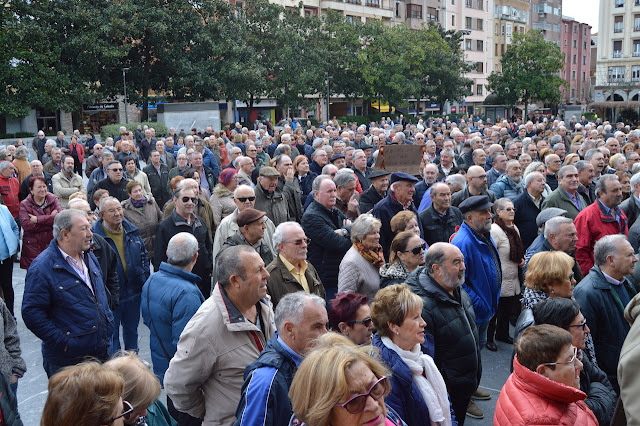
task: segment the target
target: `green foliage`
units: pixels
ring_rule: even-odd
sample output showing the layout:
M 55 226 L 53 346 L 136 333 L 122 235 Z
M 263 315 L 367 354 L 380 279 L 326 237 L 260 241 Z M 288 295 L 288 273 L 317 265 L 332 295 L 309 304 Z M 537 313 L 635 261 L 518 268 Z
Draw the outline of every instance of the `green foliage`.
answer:
M 526 34 L 514 33 L 512 44 L 508 47 L 501 59 L 502 73 L 493 72 L 489 77 L 489 84 L 488 89 L 496 94 L 500 102 L 512 106 L 519 102 L 524 103 L 524 115 L 526 116 L 529 103 L 539 101 L 546 103 L 556 104 L 561 101 L 561 86 L 567 82 L 558 76 L 565 63 L 564 55 L 556 44 L 545 40 L 539 31 L 530 31 Z
M 591 111 L 588 111 L 582 114 L 585 116 L 585 119 L 591 122 L 595 122 L 596 117 L 596 113 Z
M 138 126 L 144 126 L 146 125 L 155 129 L 156 133 L 156 138 L 161 137 L 168 133 L 168 128 L 164 123 L 158 122 L 144 122 L 140 123 L 125 123 L 106 125 L 101 128 L 100 134 L 103 139 L 110 137 L 114 138 L 119 135 L 119 129 L 124 126 L 129 131 L 135 131 Z

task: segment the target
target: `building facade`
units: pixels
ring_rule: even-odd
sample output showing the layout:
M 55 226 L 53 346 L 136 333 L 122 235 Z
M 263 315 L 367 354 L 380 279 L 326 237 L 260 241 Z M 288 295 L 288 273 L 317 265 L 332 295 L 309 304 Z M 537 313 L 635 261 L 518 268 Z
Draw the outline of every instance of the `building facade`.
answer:
M 541 31 L 546 41 L 554 41 L 559 47 L 561 43 L 562 5 L 562 0 L 531 0 L 530 7 L 530 29 Z
M 501 58 L 507 48 L 511 43 L 514 33 L 526 33 L 529 28 L 529 13 L 530 3 L 525 0 L 495 0 L 494 11 L 493 33 L 494 51 L 494 67 L 493 71 L 501 72 Z
M 561 49 L 565 56 L 565 66 L 561 76 L 568 82 L 563 88 L 563 96 L 565 104 L 586 104 L 591 101 L 590 88 L 591 41 L 591 26 L 585 23 L 581 23 L 570 17 L 563 16 L 562 21 L 562 36 Z

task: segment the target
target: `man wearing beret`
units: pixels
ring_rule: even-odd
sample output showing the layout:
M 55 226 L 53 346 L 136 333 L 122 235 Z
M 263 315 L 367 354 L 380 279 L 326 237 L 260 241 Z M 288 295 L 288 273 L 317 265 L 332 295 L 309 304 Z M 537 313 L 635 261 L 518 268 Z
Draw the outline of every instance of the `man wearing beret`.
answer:
M 236 221 L 239 229 L 239 233 L 229 236 L 222 246 L 219 253 L 216 255 L 216 260 L 227 248 L 238 245 L 247 245 L 252 247 L 260 256 L 266 265 L 272 262 L 275 257 L 274 251 L 266 242 L 264 238 L 265 234 L 266 225 L 265 221 L 267 220 L 265 212 L 252 208 L 248 208 L 237 214 Z
M 266 212 L 267 216 L 276 226 L 283 222 L 291 220 L 289 207 L 287 202 L 287 198 L 282 189 L 278 188 L 278 182 L 281 175 L 275 167 L 262 167 L 259 172 L 258 184 L 255 189 L 255 208 L 262 211 Z
M 412 198 L 415 193 L 415 185 L 419 180 L 413 176 L 402 172 L 397 172 L 392 174 L 390 180 L 391 186 L 386 197 L 375 206 L 372 211 L 373 216 L 380 220 L 382 224 L 380 232 L 380 243 L 383 249 L 385 259 L 389 260 L 389 251 L 391 243 L 394 237 L 390 224 L 391 219 L 399 212 L 407 210 L 412 211 L 417 217 L 418 213 Z M 421 237 L 423 236 L 422 225 L 418 220 Z
M 386 197 L 389 186 L 389 179 L 390 172 L 383 170 L 373 170 L 369 176 L 371 182 L 371 186 L 363 192 L 360 198 L 359 205 L 360 212 L 366 213 L 372 210 L 375 205 Z

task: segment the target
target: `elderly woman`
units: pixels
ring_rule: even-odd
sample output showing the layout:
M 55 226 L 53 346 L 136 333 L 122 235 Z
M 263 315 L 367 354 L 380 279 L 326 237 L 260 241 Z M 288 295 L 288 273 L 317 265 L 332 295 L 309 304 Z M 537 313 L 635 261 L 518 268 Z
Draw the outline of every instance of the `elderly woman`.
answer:
M 536 305 L 533 309 L 533 317 L 536 325 L 545 324 L 555 325 L 570 332 L 573 338 L 572 343 L 578 350 L 585 351 L 587 337 L 590 331 L 585 319 L 580 310 L 579 304 L 575 300 L 560 298 L 551 298 Z M 596 365 L 591 362 L 589 358 L 585 356 L 582 360 L 583 366 L 580 376 L 580 389 L 588 395 L 585 402 L 594 413 L 600 425 L 609 425 L 611 421 L 616 403 L 617 396 L 606 374 Z
M 584 401 L 587 395 L 580 390 L 580 372 L 583 366 L 581 361 L 582 353 L 572 344 L 573 338 L 569 332 L 553 325 L 544 324 L 528 328 L 516 342 L 516 356 L 513 362 L 514 370 L 501 390 L 497 403 L 494 418 L 494 425 L 498 426 L 543 424 L 592 426 L 599 425 L 596 417 Z
M 571 165 L 575 165 L 580 159 L 580 157 L 579 155 L 575 153 L 570 153 L 572 154 L 568 154 L 564 159 L 563 166 Z
M 125 218 L 139 229 L 140 235 L 149 254 L 149 259 L 154 259 L 154 248 L 156 228 L 157 224 L 163 219 L 163 215 L 159 207 L 153 198 L 147 198 L 143 191 L 142 185 L 137 181 L 132 180 L 127 183 L 126 187 L 129 197 L 121 203 L 123 208 Z
M 498 349 L 492 339 L 494 331 L 496 340 L 512 344 L 513 340 L 509 335 L 509 324 L 511 320 L 516 320 L 521 311 L 520 298 L 521 290 L 520 275 L 519 271 L 524 267 L 524 251 L 518 228 L 514 224 L 515 210 L 513 202 L 507 198 L 500 198 L 494 204 L 497 214 L 491 227 L 490 233 L 496 246 L 501 261 L 502 277 L 502 283 L 497 311 L 489 325 L 487 341 L 487 347 L 491 350 Z
M 315 426 L 407 426 L 395 411 L 386 406 L 385 397 L 389 394 L 390 386 L 387 370 L 375 359 L 370 354 L 371 347 L 357 347 L 348 339 L 335 333 L 326 333 L 317 340 L 316 348 L 301 362 L 290 387 L 289 396 L 294 414 L 289 426 L 300 426 L 304 425 Z
M 142 188 L 145 198 L 153 198 L 153 196 L 147 174 L 136 167 L 136 159 L 132 157 L 127 157 L 125 160 L 125 166 L 124 177 L 130 180 L 139 182 Z
M 124 381 L 123 399 L 128 401 L 134 409 L 123 417 L 124 425 L 171 426 L 177 424 L 171 417 L 167 409 L 158 399 L 161 393 L 161 383 L 147 365 L 134 353 L 126 353 L 104 363 L 105 370 L 118 373 Z
M 235 211 L 236 207 L 233 198 L 233 194 L 238 184 L 237 168 L 229 168 L 222 171 L 219 178 L 218 183 L 214 188 L 210 198 L 210 202 L 213 213 L 214 222 L 216 227 L 220 224 L 221 220 Z
M 410 231 L 414 233 L 419 236 L 420 234 L 420 230 L 417 219 L 416 214 L 411 211 L 403 210 L 398 213 L 391 219 L 390 223 L 392 231 L 395 234 L 405 231 Z
M 618 153 L 610 157 L 609 162 L 609 166 L 616 171 L 628 172 L 629 168 L 627 161 L 624 155 L 625 154 Z
M 53 237 L 53 223 L 55 217 L 62 209 L 57 197 L 47 191 L 47 185 L 46 180 L 42 177 L 32 177 L 28 179 L 29 191 L 29 195 L 24 200 L 20 202 L 20 211 L 19 215 L 21 224 L 24 231 L 20 265 L 21 269 L 28 269 L 33 260 L 43 251 L 48 247 Z
M 81 176 L 82 176 L 82 165 L 84 158 L 84 147 L 79 143 L 75 134 L 71 134 L 71 141 L 69 145 L 67 155 L 74 157 L 74 172 Z
M 417 234 L 411 231 L 403 231 L 396 235 L 391 244 L 389 263 L 384 265 L 380 270 L 380 288 L 394 284 L 405 283 L 408 275 L 420 266 L 424 264 L 424 254 L 426 250 L 426 245 Z
M 524 153 L 520 155 L 519 160 L 521 167 L 522 170 L 525 170 L 531 163 L 533 161 L 530 155 L 526 153 Z
M 329 305 L 329 324 L 332 331 L 339 333 L 348 338 L 356 345 L 370 345 L 372 341 L 372 334 L 374 329 L 371 317 L 370 308 L 368 304 L 369 298 L 365 295 L 354 293 L 338 293 L 331 301 Z
M 294 176 L 298 179 L 301 192 L 301 201 L 303 206 L 306 201 L 307 196 L 312 192 L 312 185 L 313 181 L 318 175 L 314 172 L 310 171 L 309 166 L 309 161 L 305 155 L 300 155 L 295 158 L 293 164 L 294 172 Z
M 21 183 L 31 174 L 30 164 L 28 160 L 28 149 L 24 146 L 17 146 L 13 162 L 18 174 L 18 182 Z
M 379 269 L 385 264 L 382 249 L 379 243 L 381 222 L 370 214 L 362 214 L 352 223 L 351 234 L 352 247 L 347 251 L 340 264 L 338 278 L 338 292 L 354 292 L 367 295 L 372 300 L 379 288 Z
M 133 407 L 127 401 L 123 401 L 122 397 L 124 385 L 121 375 L 113 371 L 106 370 L 100 363 L 90 361 L 67 367 L 50 378 L 48 385 L 48 396 L 44 407 L 40 424 L 42 426 L 61 426 L 72 425 L 95 426 L 107 425 L 112 426 L 124 426 L 123 418 L 133 411 Z
M 630 197 L 631 193 L 631 183 L 630 185 L 631 175 L 626 171 L 616 171 L 614 174 L 618 177 L 620 182 L 622 186 L 622 199 L 625 200 Z
M 445 383 L 432 358 L 434 348 L 432 338 L 425 342 L 424 328 L 426 324 L 422 317 L 423 299 L 413 293 L 407 284 L 396 284 L 380 290 L 376 295 L 371 307 L 371 316 L 377 331 L 373 338 L 373 345 L 378 348 L 381 358 L 391 371 L 391 390 L 387 402 L 409 426 L 436 425 L 456 425 L 455 417 L 452 412 Z

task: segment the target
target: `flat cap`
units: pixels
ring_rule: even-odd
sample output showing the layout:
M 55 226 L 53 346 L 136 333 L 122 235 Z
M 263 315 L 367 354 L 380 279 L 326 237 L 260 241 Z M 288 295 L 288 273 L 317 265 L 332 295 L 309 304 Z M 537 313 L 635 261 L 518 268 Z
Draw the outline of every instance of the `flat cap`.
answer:
M 477 196 L 472 196 L 466 199 L 460 203 L 459 208 L 463 214 L 473 211 L 484 210 L 492 207 L 493 203 L 490 202 L 490 198 L 486 195 L 479 195 Z
M 550 207 L 543 210 L 537 215 L 536 220 L 536 224 L 538 228 L 539 228 L 549 220 L 555 217 L 566 215 L 568 212 L 563 209 L 554 207 Z
M 365 150 L 369 149 L 373 149 L 373 146 L 368 144 L 361 144 L 359 148 L 364 151 Z
M 280 173 L 273 167 L 267 166 L 265 167 L 260 168 L 259 175 L 261 177 L 280 177 Z
M 382 176 L 386 176 L 391 174 L 392 173 L 385 170 L 373 170 L 367 177 L 370 179 L 374 179 Z
M 330 162 L 333 163 L 333 161 L 334 161 L 341 158 L 345 158 L 345 155 L 340 153 L 339 154 L 335 154 L 331 157 Z
M 415 183 L 419 182 L 420 181 L 416 177 L 406 173 L 402 172 L 396 172 L 391 174 L 390 183 L 391 184 L 392 184 L 399 181 L 407 181 Z
M 248 208 L 239 213 L 236 218 L 237 225 L 241 228 L 246 225 L 253 223 L 261 218 L 266 215 L 266 212 L 251 208 Z

